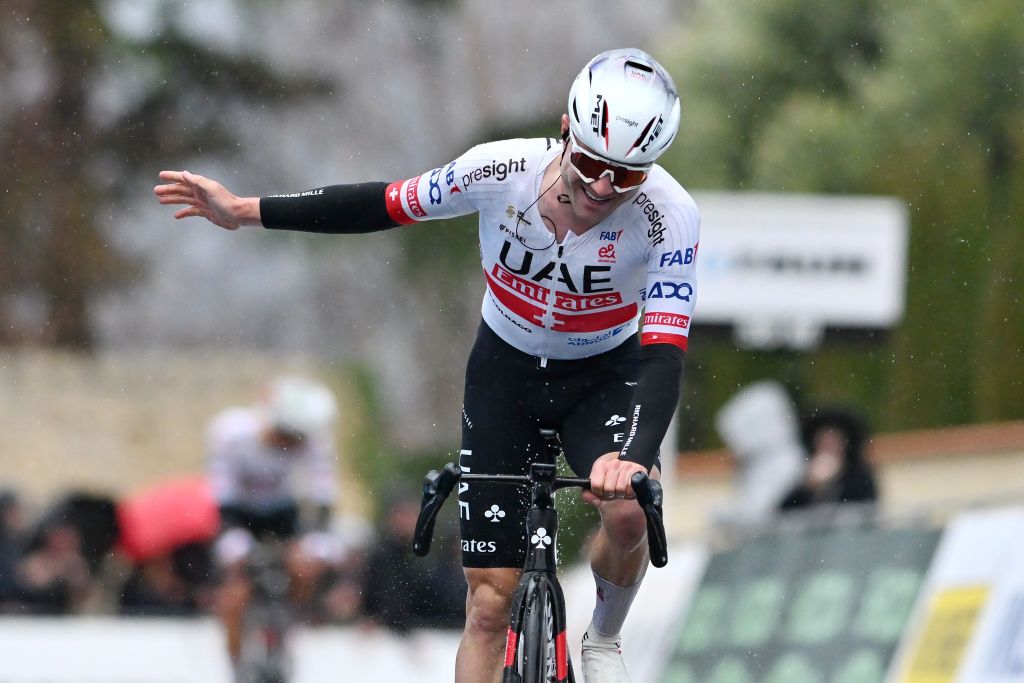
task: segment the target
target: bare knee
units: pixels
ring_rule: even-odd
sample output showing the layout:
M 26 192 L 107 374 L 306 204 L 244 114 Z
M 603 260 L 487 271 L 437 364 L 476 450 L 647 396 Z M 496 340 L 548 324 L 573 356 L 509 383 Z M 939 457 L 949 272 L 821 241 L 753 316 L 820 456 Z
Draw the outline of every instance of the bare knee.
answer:
M 467 631 L 492 635 L 506 633 L 509 621 L 509 612 L 511 601 L 519 576 L 519 570 L 507 568 L 486 569 L 466 568 L 465 573 L 468 585 L 466 627 Z
M 642 510 L 635 500 L 618 500 L 613 502 L 606 503 L 601 506 L 601 521 L 602 529 L 612 544 L 626 551 L 630 551 L 640 546 L 646 537 L 646 520 Z

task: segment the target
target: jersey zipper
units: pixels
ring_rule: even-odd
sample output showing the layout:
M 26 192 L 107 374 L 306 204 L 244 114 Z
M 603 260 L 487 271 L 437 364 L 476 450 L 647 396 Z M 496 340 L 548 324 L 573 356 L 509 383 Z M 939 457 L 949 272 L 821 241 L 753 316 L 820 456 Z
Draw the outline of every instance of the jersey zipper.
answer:
M 558 245 L 554 268 L 552 271 L 552 283 L 543 320 L 543 327 L 550 330 L 554 328 L 554 322 L 553 311 L 555 306 L 557 285 L 560 275 L 564 245 Z M 548 356 L 542 354 L 538 361 L 539 368 L 547 368 Z M 549 351 L 549 349 L 544 349 L 541 351 Z M 550 339 L 552 335 L 546 335 Z

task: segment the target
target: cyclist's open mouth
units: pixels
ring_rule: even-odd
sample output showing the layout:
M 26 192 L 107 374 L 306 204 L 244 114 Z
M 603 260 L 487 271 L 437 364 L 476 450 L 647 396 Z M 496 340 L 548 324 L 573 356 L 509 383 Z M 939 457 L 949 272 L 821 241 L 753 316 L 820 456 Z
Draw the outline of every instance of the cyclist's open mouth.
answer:
M 607 202 L 614 198 L 614 195 L 605 197 L 599 197 L 591 193 L 586 186 L 581 186 L 584 193 L 589 200 L 597 204 L 602 204 Z

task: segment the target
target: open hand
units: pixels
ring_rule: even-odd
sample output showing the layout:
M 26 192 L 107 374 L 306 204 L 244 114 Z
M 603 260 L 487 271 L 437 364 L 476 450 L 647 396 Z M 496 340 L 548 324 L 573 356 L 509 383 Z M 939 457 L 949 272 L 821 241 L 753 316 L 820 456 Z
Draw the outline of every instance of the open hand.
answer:
M 186 206 L 175 212 L 174 217 L 180 219 L 195 216 L 205 218 L 216 225 L 229 230 L 237 230 L 242 224 L 259 222 L 258 207 L 258 198 L 239 198 L 216 181 L 185 171 L 161 171 L 159 177 L 168 183 L 155 186 L 154 192 L 161 204 L 181 204 Z M 255 215 L 253 215 L 253 205 L 255 205 Z

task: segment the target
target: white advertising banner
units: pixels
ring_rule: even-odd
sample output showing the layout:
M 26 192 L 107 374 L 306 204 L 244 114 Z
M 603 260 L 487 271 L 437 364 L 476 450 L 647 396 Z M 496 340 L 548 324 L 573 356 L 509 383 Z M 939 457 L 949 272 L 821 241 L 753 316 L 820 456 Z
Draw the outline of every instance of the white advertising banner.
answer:
M 998 581 L 994 584 L 988 604 L 981 617 L 976 634 L 969 647 L 957 683 L 1024 683 L 1024 510 L 1019 510 L 1014 513 L 1008 513 L 1008 517 L 1016 517 L 1016 536 L 1012 542 L 1012 552 L 1002 565 Z
M 695 323 L 734 324 L 741 328 L 758 329 L 781 321 L 815 330 L 824 327 L 855 328 L 890 328 L 899 322 L 904 312 L 909 214 L 904 203 L 894 198 L 785 194 L 695 192 L 695 197 L 701 212 L 701 237 L 698 260 L 699 290 L 694 317 Z
M 1024 543 L 1024 507 L 966 513 L 956 518 L 947 527 L 902 644 L 894 658 L 889 680 L 895 683 L 1024 683 Z
M 0 683 L 196 683 L 231 683 L 233 679 L 223 632 L 218 623 L 212 620 L 139 619 L 110 617 L 2 617 L 0 621 Z

